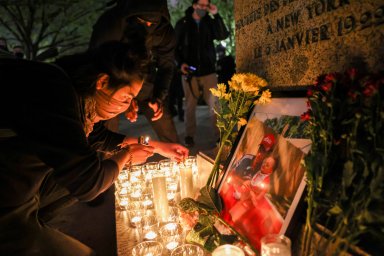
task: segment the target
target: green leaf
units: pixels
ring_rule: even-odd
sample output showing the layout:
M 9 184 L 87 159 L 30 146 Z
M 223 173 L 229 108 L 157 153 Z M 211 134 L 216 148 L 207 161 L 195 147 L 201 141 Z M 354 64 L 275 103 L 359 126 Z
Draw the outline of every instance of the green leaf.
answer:
M 198 199 L 196 200 L 198 201 L 207 206 L 209 207 L 207 208 L 218 213 L 220 213 L 222 210 L 222 204 L 221 199 L 216 189 L 207 185 L 200 189 L 200 195 Z
M 205 243 L 208 238 L 209 237 L 205 237 L 205 238 L 200 236 L 200 232 L 199 231 L 195 231 L 195 229 L 193 229 L 189 231 L 186 237 L 186 241 L 189 243 L 193 243 L 198 244 L 202 246 L 204 246 Z
M 195 211 L 199 211 L 199 203 L 194 200 L 195 199 L 189 198 L 185 198 L 181 200 L 178 205 L 181 210 L 187 213 L 193 212 Z
M 221 244 L 221 242 L 219 234 L 216 233 L 210 236 L 209 236 L 204 245 L 204 247 L 207 251 L 211 252 Z

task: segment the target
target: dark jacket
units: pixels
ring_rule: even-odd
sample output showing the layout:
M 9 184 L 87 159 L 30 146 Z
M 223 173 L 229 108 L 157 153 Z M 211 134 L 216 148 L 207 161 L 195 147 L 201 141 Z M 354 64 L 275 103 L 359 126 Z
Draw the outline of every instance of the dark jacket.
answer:
M 130 18 L 137 16 L 159 17 L 160 22 L 152 27 L 147 33 L 147 47 L 150 52 L 151 58 L 150 70 L 141 90 L 137 98 L 139 100 L 146 100 L 157 99 L 164 100 L 168 94 L 169 89 L 175 67 L 174 60 L 174 51 L 176 44 L 174 29 L 170 23 L 170 16 L 167 7 L 167 2 L 164 0 L 128 0 L 124 1 L 120 1 L 117 5 L 106 11 L 101 15 L 94 26 L 90 42 L 90 48 L 96 47 L 105 42 L 114 40 L 127 41 L 133 36 L 130 24 Z
M 223 40 L 228 37 L 229 33 L 222 19 L 218 13 L 212 18 L 208 14 L 200 20 L 199 26 L 192 17 L 193 9 L 192 6 L 186 10 L 186 13 L 185 17 L 179 20 L 176 25 L 175 28 L 177 44 L 175 54 L 178 65 L 184 63 L 197 68 L 195 75 L 200 76 L 215 73 L 216 54 L 213 40 Z
M 37 195 L 45 177 L 51 172 L 56 182 L 69 190 L 72 195 L 82 201 L 87 201 L 92 199 L 112 185 L 119 172 L 117 164 L 111 160 L 102 160 L 100 156 L 91 146 L 86 137 L 83 126 L 83 109 L 80 98 L 74 89 L 73 84 L 67 75 L 60 69 L 53 65 L 23 60 L 9 59 L 0 59 L 0 75 L 2 82 L 2 91 L 0 98 L 0 210 L 5 212 L 5 208 L 18 206 L 30 200 Z M 103 149 L 112 149 L 123 140 L 124 136 L 115 134 L 105 130 L 99 132 L 99 147 Z

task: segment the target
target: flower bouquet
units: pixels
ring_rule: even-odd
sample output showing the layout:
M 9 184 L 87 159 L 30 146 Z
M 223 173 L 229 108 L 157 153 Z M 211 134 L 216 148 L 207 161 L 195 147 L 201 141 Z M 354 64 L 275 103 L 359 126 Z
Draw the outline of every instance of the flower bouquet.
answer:
M 216 188 L 217 182 L 220 175 L 220 162 L 222 153 L 225 146 L 231 146 L 240 127 L 248 123 L 245 118 L 254 105 L 269 103 L 271 96 L 270 90 L 266 89 L 267 82 L 263 79 L 254 74 L 248 73 L 239 73 L 234 75 L 228 83 L 228 89 L 225 84 L 218 84 L 218 89 L 211 89 L 211 93 L 218 98 L 218 104 L 215 110 L 217 117 L 217 126 L 220 132 L 220 141 L 217 153 L 212 170 L 208 178 L 206 186 L 201 189 L 199 197 L 195 200 L 191 198 L 184 198 L 179 204 L 185 220 L 191 229 L 187 236 L 187 241 L 200 244 L 209 251 L 213 250 L 218 246 L 225 243 L 233 243 L 238 242 L 243 243 L 247 243 L 247 239 L 238 234 L 234 229 L 225 223 L 220 216 L 222 209 L 221 199 Z
M 327 254 L 342 255 L 363 240 L 369 240 L 375 246 L 382 246 L 380 242 L 384 241 L 384 173 L 384 105 L 382 100 L 384 93 L 384 74 L 363 75 L 355 69 L 350 69 L 343 73 L 332 73 L 319 76 L 316 82 L 308 91 L 308 111 L 302 115 L 302 118 L 309 121 L 308 131 L 312 141 L 312 149 L 305 159 L 305 166 L 307 170 L 307 187 L 308 191 L 306 199 L 308 205 L 302 255 L 308 255 L 313 253 L 314 247 L 319 250 L 320 255 Z M 314 239 L 314 234 L 320 235 L 321 239 Z

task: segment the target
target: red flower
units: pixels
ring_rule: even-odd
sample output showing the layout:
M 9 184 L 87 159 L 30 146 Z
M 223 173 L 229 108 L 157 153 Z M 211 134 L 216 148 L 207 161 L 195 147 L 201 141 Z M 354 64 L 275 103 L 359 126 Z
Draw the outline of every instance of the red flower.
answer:
M 324 83 L 326 84 L 321 85 L 321 89 L 326 92 L 330 90 L 331 89 L 333 84 L 331 83 L 333 82 L 327 82 L 329 83 Z
M 338 74 L 336 73 L 330 73 L 326 75 L 325 80 L 327 82 L 336 82 L 337 80 L 337 78 Z
M 367 82 L 364 86 L 364 88 L 362 92 L 366 97 L 370 97 L 378 92 L 378 85 L 376 84 L 371 83 L 373 82 Z
M 307 92 L 307 97 L 309 97 L 313 96 L 313 90 L 312 89 L 308 89 Z
M 305 112 L 300 116 L 300 118 L 303 122 L 304 121 L 308 121 L 310 119 L 310 115 L 309 111 Z

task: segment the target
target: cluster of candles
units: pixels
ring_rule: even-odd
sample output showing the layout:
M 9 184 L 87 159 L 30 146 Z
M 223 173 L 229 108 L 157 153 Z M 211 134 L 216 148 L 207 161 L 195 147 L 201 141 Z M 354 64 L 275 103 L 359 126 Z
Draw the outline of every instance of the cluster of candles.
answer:
M 194 197 L 198 188 L 194 185 L 197 184 L 198 172 L 197 162 L 195 156 L 190 156 L 183 162 L 177 163 L 168 159 L 162 160 L 158 162 L 150 162 L 143 165 L 131 166 L 129 170 L 125 168 L 120 173 L 116 185 L 116 193 L 115 195 L 119 209 L 125 212 L 131 227 L 136 228 L 140 235 L 139 243 L 132 248 L 132 256 L 153 256 L 157 255 L 186 256 L 205 256 L 204 250 L 199 246 L 185 243 L 185 236 L 187 231 L 181 224 L 179 210 L 176 205 L 179 200 L 188 197 Z M 245 256 L 240 248 L 232 245 L 225 245 L 217 248 L 212 255 L 217 256 L 223 256 L 227 255 L 238 256 Z
M 125 168 L 120 173 L 117 181 L 115 185 L 116 189 L 115 196 L 119 210 L 126 212 L 130 226 L 137 229 L 140 235 L 140 243 L 135 246 L 132 251 L 132 255 L 165 255 L 169 255 L 179 247 L 187 248 L 187 244 L 183 244 L 185 236 L 185 231 L 179 221 L 179 209 L 175 206 L 179 200 L 185 197 L 193 197 L 195 192 L 194 187 L 194 182 L 197 178 L 197 165 L 195 156 L 190 156 L 181 163 L 177 163 L 168 159 L 162 160 L 158 162 L 151 162 L 138 166 L 131 166 L 130 170 Z M 204 255 L 204 250 L 197 246 L 197 248 L 187 250 L 191 251 L 195 251 L 194 255 Z M 188 245 L 189 247 L 193 248 L 194 245 Z

